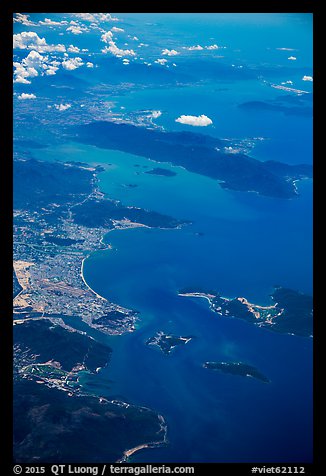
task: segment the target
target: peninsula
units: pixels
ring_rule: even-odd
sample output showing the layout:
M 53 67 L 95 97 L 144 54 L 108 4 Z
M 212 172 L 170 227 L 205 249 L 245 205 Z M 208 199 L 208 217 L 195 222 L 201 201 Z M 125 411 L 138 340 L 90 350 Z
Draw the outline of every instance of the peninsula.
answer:
M 117 122 L 113 121 L 99 121 L 70 127 L 71 139 L 83 143 L 94 145 L 100 148 L 118 150 L 149 158 L 157 162 L 168 162 L 185 168 L 189 171 L 206 176 L 219 181 L 221 187 L 239 191 L 253 191 L 266 196 L 281 198 L 292 198 L 298 194 L 294 182 L 303 178 L 312 177 L 312 167 L 308 165 L 290 165 L 272 161 L 261 162 L 247 155 L 239 149 L 236 153 L 229 153 L 232 148 L 230 141 L 218 139 L 204 134 L 185 132 L 166 132 L 156 128 L 148 128 L 126 122 Z
M 273 304 L 265 306 L 251 303 L 244 297 L 229 298 L 223 297 L 218 293 L 214 291 L 204 292 L 199 292 L 186 289 L 179 292 L 179 296 L 200 298 L 204 298 L 208 300 L 212 311 L 223 317 L 239 318 L 258 326 L 264 328 L 277 332 L 307 337 L 312 337 L 313 331 L 313 308 L 312 297 L 291 289 L 275 286 L 274 291 L 271 296 Z

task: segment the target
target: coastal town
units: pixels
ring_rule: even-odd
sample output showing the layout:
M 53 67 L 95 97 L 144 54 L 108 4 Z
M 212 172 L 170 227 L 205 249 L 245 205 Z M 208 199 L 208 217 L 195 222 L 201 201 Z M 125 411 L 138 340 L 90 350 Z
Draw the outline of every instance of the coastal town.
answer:
M 42 206 L 24 207 L 14 209 L 14 255 L 13 270 L 16 293 L 13 301 L 14 319 L 36 319 L 49 318 L 65 326 L 63 319 L 69 317 L 84 321 L 89 326 L 107 334 L 120 334 L 134 330 L 137 317 L 137 312 L 125 308 L 109 301 L 89 287 L 84 278 L 84 261 L 93 251 L 109 249 L 110 245 L 103 243 L 103 237 L 110 229 L 139 226 L 139 223 L 132 223 L 126 219 L 121 221 L 110 222 L 111 227 L 88 227 L 75 223 L 72 214 L 72 208 L 86 200 L 105 200 L 96 185 L 96 168 L 87 167 L 91 183 L 90 193 L 75 194 L 71 201 L 61 203 L 51 202 Z M 75 166 L 78 172 L 83 173 L 86 167 Z M 73 322 L 70 318 L 69 325 L 73 327 Z M 72 168 L 69 163 L 65 168 Z M 58 169 L 62 168 L 61 163 Z
M 86 284 L 83 274 L 84 260 L 93 251 L 107 248 L 101 240 L 107 230 L 101 229 L 87 228 L 76 224 L 66 219 L 62 224 L 60 231 L 56 227 L 47 227 L 40 230 L 36 227 L 16 226 L 15 232 L 21 237 L 15 241 L 14 272 L 22 289 L 14 299 L 14 316 L 19 317 L 57 315 L 72 316 L 83 319 L 90 326 L 109 334 L 120 333 L 134 329 L 137 314 L 116 304 L 111 303 L 94 291 Z M 49 238 L 54 237 L 63 240 L 71 240 L 69 246 L 59 246 L 53 243 L 49 243 Z M 16 217 L 29 219 L 29 212 L 16 213 Z M 107 317 L 105 324 L 96 324 L 97 319 Z M 114 319 L 110 321 L 110 315 L 113 311 Z M 41 222 L 34 215 L 39 226 Z

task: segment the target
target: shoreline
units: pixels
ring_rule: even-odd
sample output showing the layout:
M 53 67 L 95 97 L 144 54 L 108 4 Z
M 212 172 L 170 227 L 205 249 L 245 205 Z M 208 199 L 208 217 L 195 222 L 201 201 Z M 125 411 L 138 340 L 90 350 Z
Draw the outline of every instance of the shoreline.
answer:
M 117 226 L 111 229 L 109 229 L 104 233 L 100 240 L 100 244 L 104 245 L 106 246 L 106 250 L 112 250 L 112 245 L 104 242 L 105 236 L 109 233 L 115 230 L 120 230 L 136 228 L 142 227 L 151 228 L 149 226 L 141 224 L 134 222 L 128 222 L 127 226 Z M 94 250 L 89 254 L 82 259 L 81 267 L 80 271 L 80 275 L 83 282 L 86 286 L 92 293 L 96 295 L 97 298 L 110 302 L 109 299 L 106 298 L 97 293 L 87 282 L 84 275 L 84 264 L 85 260 L 89 258 L 92 254 L 102 250 L 100 248 Z
M 113 231 L 134 229 L 139 228 L 155 229 L 164 230 L 177 230 L 181 229 L 184 225 L 183 223 L 175 227 L 171 228 L 157 227 L 153 227 L 136 222 L 131 222 L 127 220 L 123 221 L 123 220 L 114 222 L 115 227 L 106 231 L 101 238 L 100 243 L 106 246 L 106 250 L 112 250 L 113 248 L 111 244 L 108 244 L 103 241 L 105 239 L 106 235 Z M 106 301 L 111 302 L 106 298 L 97 293 L 94 289 L 90 287 L 85 278 L 84 273 L 84 264 L 85 260 L 89 258 L 92 254 L 104 250 L 98 249 L 94 249 L 89 255 L 85 256 L 82 260 L 80 274 L 82 280 L 89 290 L 93 293 L 99 298 Z
M 122 463 L 129 462 L 129 458 L 134 454 L 139 451 L 143 449 L 150 449 L 155 448 L 162 447 L 167 444 L 167 426 L 165 422 L 164 418 L 162 415 L 158 414 L 158 418 L 160 422 L 160 429 L 158 433 L 161 431 L 164 431 L 164 437 L 162 441 L 145 443 L 138 445 L 135 447 L 128 449 L 123 452 L 123 457 L 116 462 L 118 463 Z
M 207 300 L 211 305 L 211 299 L 215 297 L 217 297 L 216 296 L 212 294 L 201 293 L 197 292 L 199 293 L 193 292 L 195 293 L 178 293 L 178 296 L 184 297 L 188 297 L 203 298 Z
M 100 295 L 89 286 L 85 279 L 84 274 L 84 261 L 92 255 L 87 255 L 89 256 L 84 257 L 81 264 L 80 276 L 81 276 L 83 282 L 86 286 L 92 293 L 96 295 L 97 298 L 110 302 L 107 299 Z

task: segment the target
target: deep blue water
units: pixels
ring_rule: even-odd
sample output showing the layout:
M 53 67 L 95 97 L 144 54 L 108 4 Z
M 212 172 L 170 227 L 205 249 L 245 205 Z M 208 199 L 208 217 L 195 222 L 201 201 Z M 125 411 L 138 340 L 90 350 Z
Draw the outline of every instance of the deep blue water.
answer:
M 309 244 L 304 241 L 299 201 L 292 201 L 291 224 L 288 213 L 275 213 L 274 207 L 264 216 L 258 213 L 256 218 L 235 222 L 213 218 L 200 221 L 198 214 L 196 223 L 181 230 L 158 230 L 136 229 L 108 233 L 107 238 L 114 250 L 95 254 L 85 264 L 85 276 L 91 286 L 114 301 L 135 308 L 141 312 L 142 320 L 137 331 L 131 335 L 109 339 L 109 343 L 114 349 L 111 365 L 103 377 L 114 381 L 110 391 L 126 397 L 133 402 L 153 407 L 166 416 L 169 426 L 170 447 L 134 457 L 138 461 L 182 461 L 186 454 L 187 461 L 273 461 L 309 460 L 311 435 L 311 340 L 281 335 L 259 329 L 237 320 L 220 319 L 209 311 L 206 303 L 177 296 L 177 291 L 185 286 L 214 287 L 227 296 L 247 296 L 255 302 L 267 302 L 273 284 L 277 283 L 310 292 Z M 200 367 L 205 360 L 241 360 L 256 366 L 273 381 L 268 385 L 251 379 L 215 374 Z M 145 346 L 144 342 L 158 330 L 179 335 L 194 334 L 197 338 L 168 357 Z M 194 230 L 204 231 L 204 236 L 195 236 Z M 297 240 L 293 251 L 291 241 Z M 298 267 L 298 253 L 302 258 Z M 283 228 L 287 233 L 276 233 Z M 306 273 L 299 271 L 304 265 Z
M 113 349 L 111 365 L 100 372 L 101 393 L 155 409 L 167 419 L 169 445 L 165 448 L 146 450 L 133 455 L 132 461 L 161 462 L 309 462 L 312 458 L 312 340 L 263 330 L 236 319 L 221 318 L 211 312 L 206 301 L 179 297 L 178 290 L 186 286 L 214 289 L 229 297 L 244 296 L 254 303 L 268 304 L 275 284 L 312 294 L 312 184 L 310 179 L 298 184 L 299 198 L 283 200 L 224 190 L 215 181 L 166 164 L 161 165 L 176 172 L 175 178 L 149 175 L 144 172 L 157 165 L 148 159 L 71 142 L 32 151 L 34 157 L 44 160 L 72 160 L 111 165 L 99 177 L 101 189 L 111 197 L 127 204 L 154 210 L 193 222 L 179 230 L 135 229 L 109 232 L 105 239 L 114 249 L 95 253 L 85 262 L 84 273 L 90 286 L 109 300 L 140 311 L 140 320 L 134 333 L 116 337 L 102 337 Z M 290 93 L 269 88 L 260 77 L 276 84 L 292 79 L 294 88 L 312 91 L 312 83 L 302 82 L 303 74 L 312 75 L 311 16 L 302 14 L 208 15 L 115 14 L 122 20 L 119 25 L 149 44 L 145 59 L 155 59 L 163 48 L 215 43 L 227 47 L 216 52 L 225 58 L 214 58 L 228 65 L 256 65 L 257 77 L 250 79 L 226 79 L 222 74 L 205 81 L 198 67 L 197 78 L 203 82 L 182 87 L 135 88 L 126 94 L 100 98 L 115 102 L 114 111 L 160 110 L 163 114 L 154 122 L 168 130 L 195 130 L 174 121 L 181 114 L 205 114 L 213 119 L 213 125 L 198 131 L 222 138 L 241 138 L 264 137 L 250 153 L 258 160 L 276 160 L 292 164 L 312 163 L 312 119 L 300 116 L 286 116 L 280 112 L 248 112 L 238 107 L 243 101 L 272 100 Z M 254 366 L 272 381 L 269 385 L 253 379 L 217 373 L 202 368 L 203 362 L 211 360 L 240 360 Z M 183 336 L 194 334 L 196 339 L 167 356 L 144 343 L 159 330 Z M 176 69 L 188 60 L 175 56 Z M 196 55 L 189 60 L 196 71 Z M 297 61 L 288 61 L 288 55 L 296 55 Z M 94 379 L 85 377 L 85 385 L 93 383 Z M 284 46 L 294 51 L 276 50 Z M 96 83 L 96 75 L 89 80 Z

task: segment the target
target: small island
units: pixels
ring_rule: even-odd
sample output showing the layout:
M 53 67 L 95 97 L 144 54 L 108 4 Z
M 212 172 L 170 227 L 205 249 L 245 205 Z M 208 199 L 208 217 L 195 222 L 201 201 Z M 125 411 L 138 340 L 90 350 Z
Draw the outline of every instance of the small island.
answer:
M 186 337 L 164 334 L 161 330 L 152 337 L 147 340 L 146 343 L 148 345 L 158 346 L 163 353 L 167 355 L 171 353 L 177 346 L 184 345 L 191 341 L 195 336 L 186 336 Z
M 240 362 L 205 362 L 203 365 L 204 368 L 213 370 L 217 370 L 222 372 L 245 377 L 251 377 L 261 381 L 265 383 L 269 383 L 271 381 L 254 367 L 250 365 Z
M 171 177 L 177 175 L 176 173 L 167 169 L 157 167 L 157 168 L 152 169 L 152 170 L 144 172 L 147 174 L 150 174 L 164 176 Z

